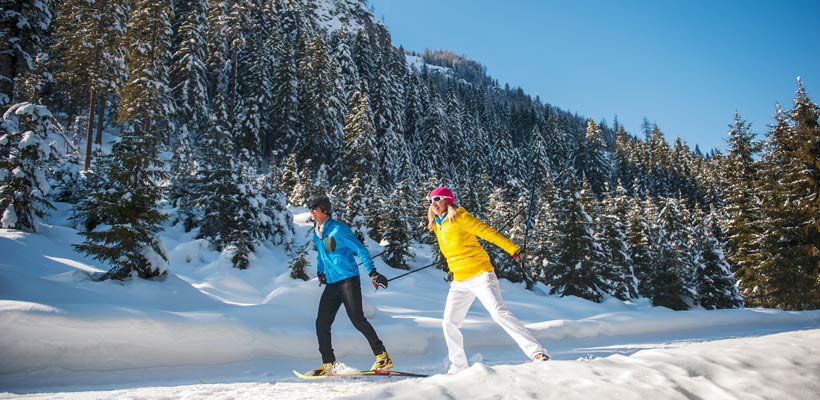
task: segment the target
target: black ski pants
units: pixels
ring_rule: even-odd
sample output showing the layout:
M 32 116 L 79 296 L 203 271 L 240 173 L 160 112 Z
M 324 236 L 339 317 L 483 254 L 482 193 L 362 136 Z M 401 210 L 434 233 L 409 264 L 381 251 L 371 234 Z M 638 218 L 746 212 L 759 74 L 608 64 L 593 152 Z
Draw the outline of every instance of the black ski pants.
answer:
M 365 336 L 375 356 L 385 351 L 385 347 L 372 326 L 367 320 L 363 313 L 361 287 L 359 275 L 342 281 L 326 285 L 319 302 L 319 308 L 316 323 L 316 331 L 323 363 L 327 363 L 336 361 L 332 346 L 331 335 L 331 326 L 341 305 L 344 304 L 348 316 L 355 328 Z

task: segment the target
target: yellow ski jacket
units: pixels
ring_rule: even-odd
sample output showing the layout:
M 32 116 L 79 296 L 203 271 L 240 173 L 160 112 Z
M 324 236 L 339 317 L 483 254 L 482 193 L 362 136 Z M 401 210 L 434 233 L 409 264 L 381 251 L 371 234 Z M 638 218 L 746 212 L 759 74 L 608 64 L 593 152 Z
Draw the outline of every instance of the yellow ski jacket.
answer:
M 488 226 L 473 216 L 462 207 L 458 207 L 453 223 L 446 217 L 440 225 L 436 222 L 434 229 L 441 251 L 447 261 L 449 269 L 453 274 L 454 280 L 461 281 L 471 278 L 483 272 L 494 271 L 489 256 L 477 240 L 477 236 L 498 246 L 511 255 L 519 251 L 520 247 L 492 228 Z

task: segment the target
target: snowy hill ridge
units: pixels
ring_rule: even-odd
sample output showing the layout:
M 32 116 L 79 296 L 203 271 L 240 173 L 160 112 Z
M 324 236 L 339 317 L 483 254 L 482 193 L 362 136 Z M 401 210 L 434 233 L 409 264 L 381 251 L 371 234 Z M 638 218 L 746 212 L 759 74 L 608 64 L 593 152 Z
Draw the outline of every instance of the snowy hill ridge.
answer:
M 72 228 L 56 225 L 42 225 L 37 234 L 0 229 L 0 254 L 6 255 L 0 265 L 0 324 L 5 328 L 0 336 L 0 388 L 34 385 L 85 371 L 120 371 L 143 368 L 225 365 L 269 358 L 276 365 L 307 367 L 318 359 L 314 329 L 315 314 L 321 290 L 315 279 L 306 282 L 289 278 L 288 255 L 280 248 L 265 245 L 256 252 L 248 270 L 241 271 L 231 267 L 229 255 L 208 250 L 202 241 L 176 227 L 169 227 L 161 237 L 170 252 L 168 279 L 161 281 L 140 280 L 95 282 L 88 279 L 88 272 L 101 270 L 96 263 L 73 251 L 71 244 L 80 240 Z M 621 337 L 671 338 L 683 332 L 696 332 L 696 337 L 727 337 L 820 327 L 820 311 L 790 312 L 766 309 L 746 309 L 673 311 L 649 305 L 646 301 L 624 302 L 611 298 L 601 304 L 573 297 L 545 296 L 549 289 L 540 284 L 532 291 L 502 279 L 501 287 L 509 307 L 560 360 L 586 354 L 628 354 L 644 347 L 591 350 L 562 350 L 574 343 L 608 343 Z M 441 270 L 426 270 L 393 282 L 386 291 L 364 287 L 365 311 L 396 360 L 414 360 L 420 370 L 439 374 L 446 358 L 440 326 L 442 309 L 447 290 Z M 474 355 L 472 361 L 496 363 L 522 359 L 512 343 L 479 305 L 474 305 L 464 326 L 465 345 Z M 338 318 L 334 328 L 334 345 L 341 360 L 368 360 L 370 349 L 346 318 Z M 310 231 L 303 208 L 294 211 L 298 245 L 307 240 Z M 425 246 L 418 246 L 415 267 L 428 263 L 431 255 Z M 391 269 L 377 258 L 377 268 L 390 278 L 405 271 Z M 367 242 L 373 253 L 379 252 L 376 242 Z
M 329 31 L 336 31 L 341 29 L 345 23 L 349 31 L 356 32 L 369 26 L 379 26 L 386 30 L 382 22 L 373 15 L 363 0 L 299 0 L 297 1 L 302 9 L 308 10 L 314 24 L 323 29 Z

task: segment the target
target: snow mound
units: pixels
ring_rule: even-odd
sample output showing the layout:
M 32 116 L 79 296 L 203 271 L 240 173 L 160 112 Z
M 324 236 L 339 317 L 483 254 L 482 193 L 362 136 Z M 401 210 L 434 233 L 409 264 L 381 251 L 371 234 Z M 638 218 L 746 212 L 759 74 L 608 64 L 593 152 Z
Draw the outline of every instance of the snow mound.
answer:
M 403 381 L 350 397 L 358 399 L 424 399 L 444 398 L 467 399 L 616 399 L 620 400 L 673 399 L 728 399 L 733 398 L 756 399 L 817 399 L 820 388 L 820 329 L 785 333 L 763 337 L 726 340 L 689 345 L 678 349 L 646 350 L 630 356 L 615 355 L 600 359 L 572 361 L 554 361 L 490 367 L 479 363 L 455 375 L 438 375 L 428 379 Z

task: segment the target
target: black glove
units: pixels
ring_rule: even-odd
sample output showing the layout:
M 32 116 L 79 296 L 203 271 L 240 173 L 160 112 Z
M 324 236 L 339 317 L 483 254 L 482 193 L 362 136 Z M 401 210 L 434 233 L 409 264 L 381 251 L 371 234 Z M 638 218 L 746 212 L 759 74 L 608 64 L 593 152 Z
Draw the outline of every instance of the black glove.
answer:
M 377 290 L 379 286 L 386 288 L 388 287 L 388 281 L 386 277 L 379 273 L 374 269 L 369 274 L 369 275 L 374 286 Z
M 446 282 L 452 282 L 454 278 L 453 274 L 452 272 L 448 272 L 447 277 L 445 279 Z
M 324 273 L 320 273 L 316 275 L 319 281 L 319 286 L 321 286 L 324 284 L 326 284 L 326 277 Z

